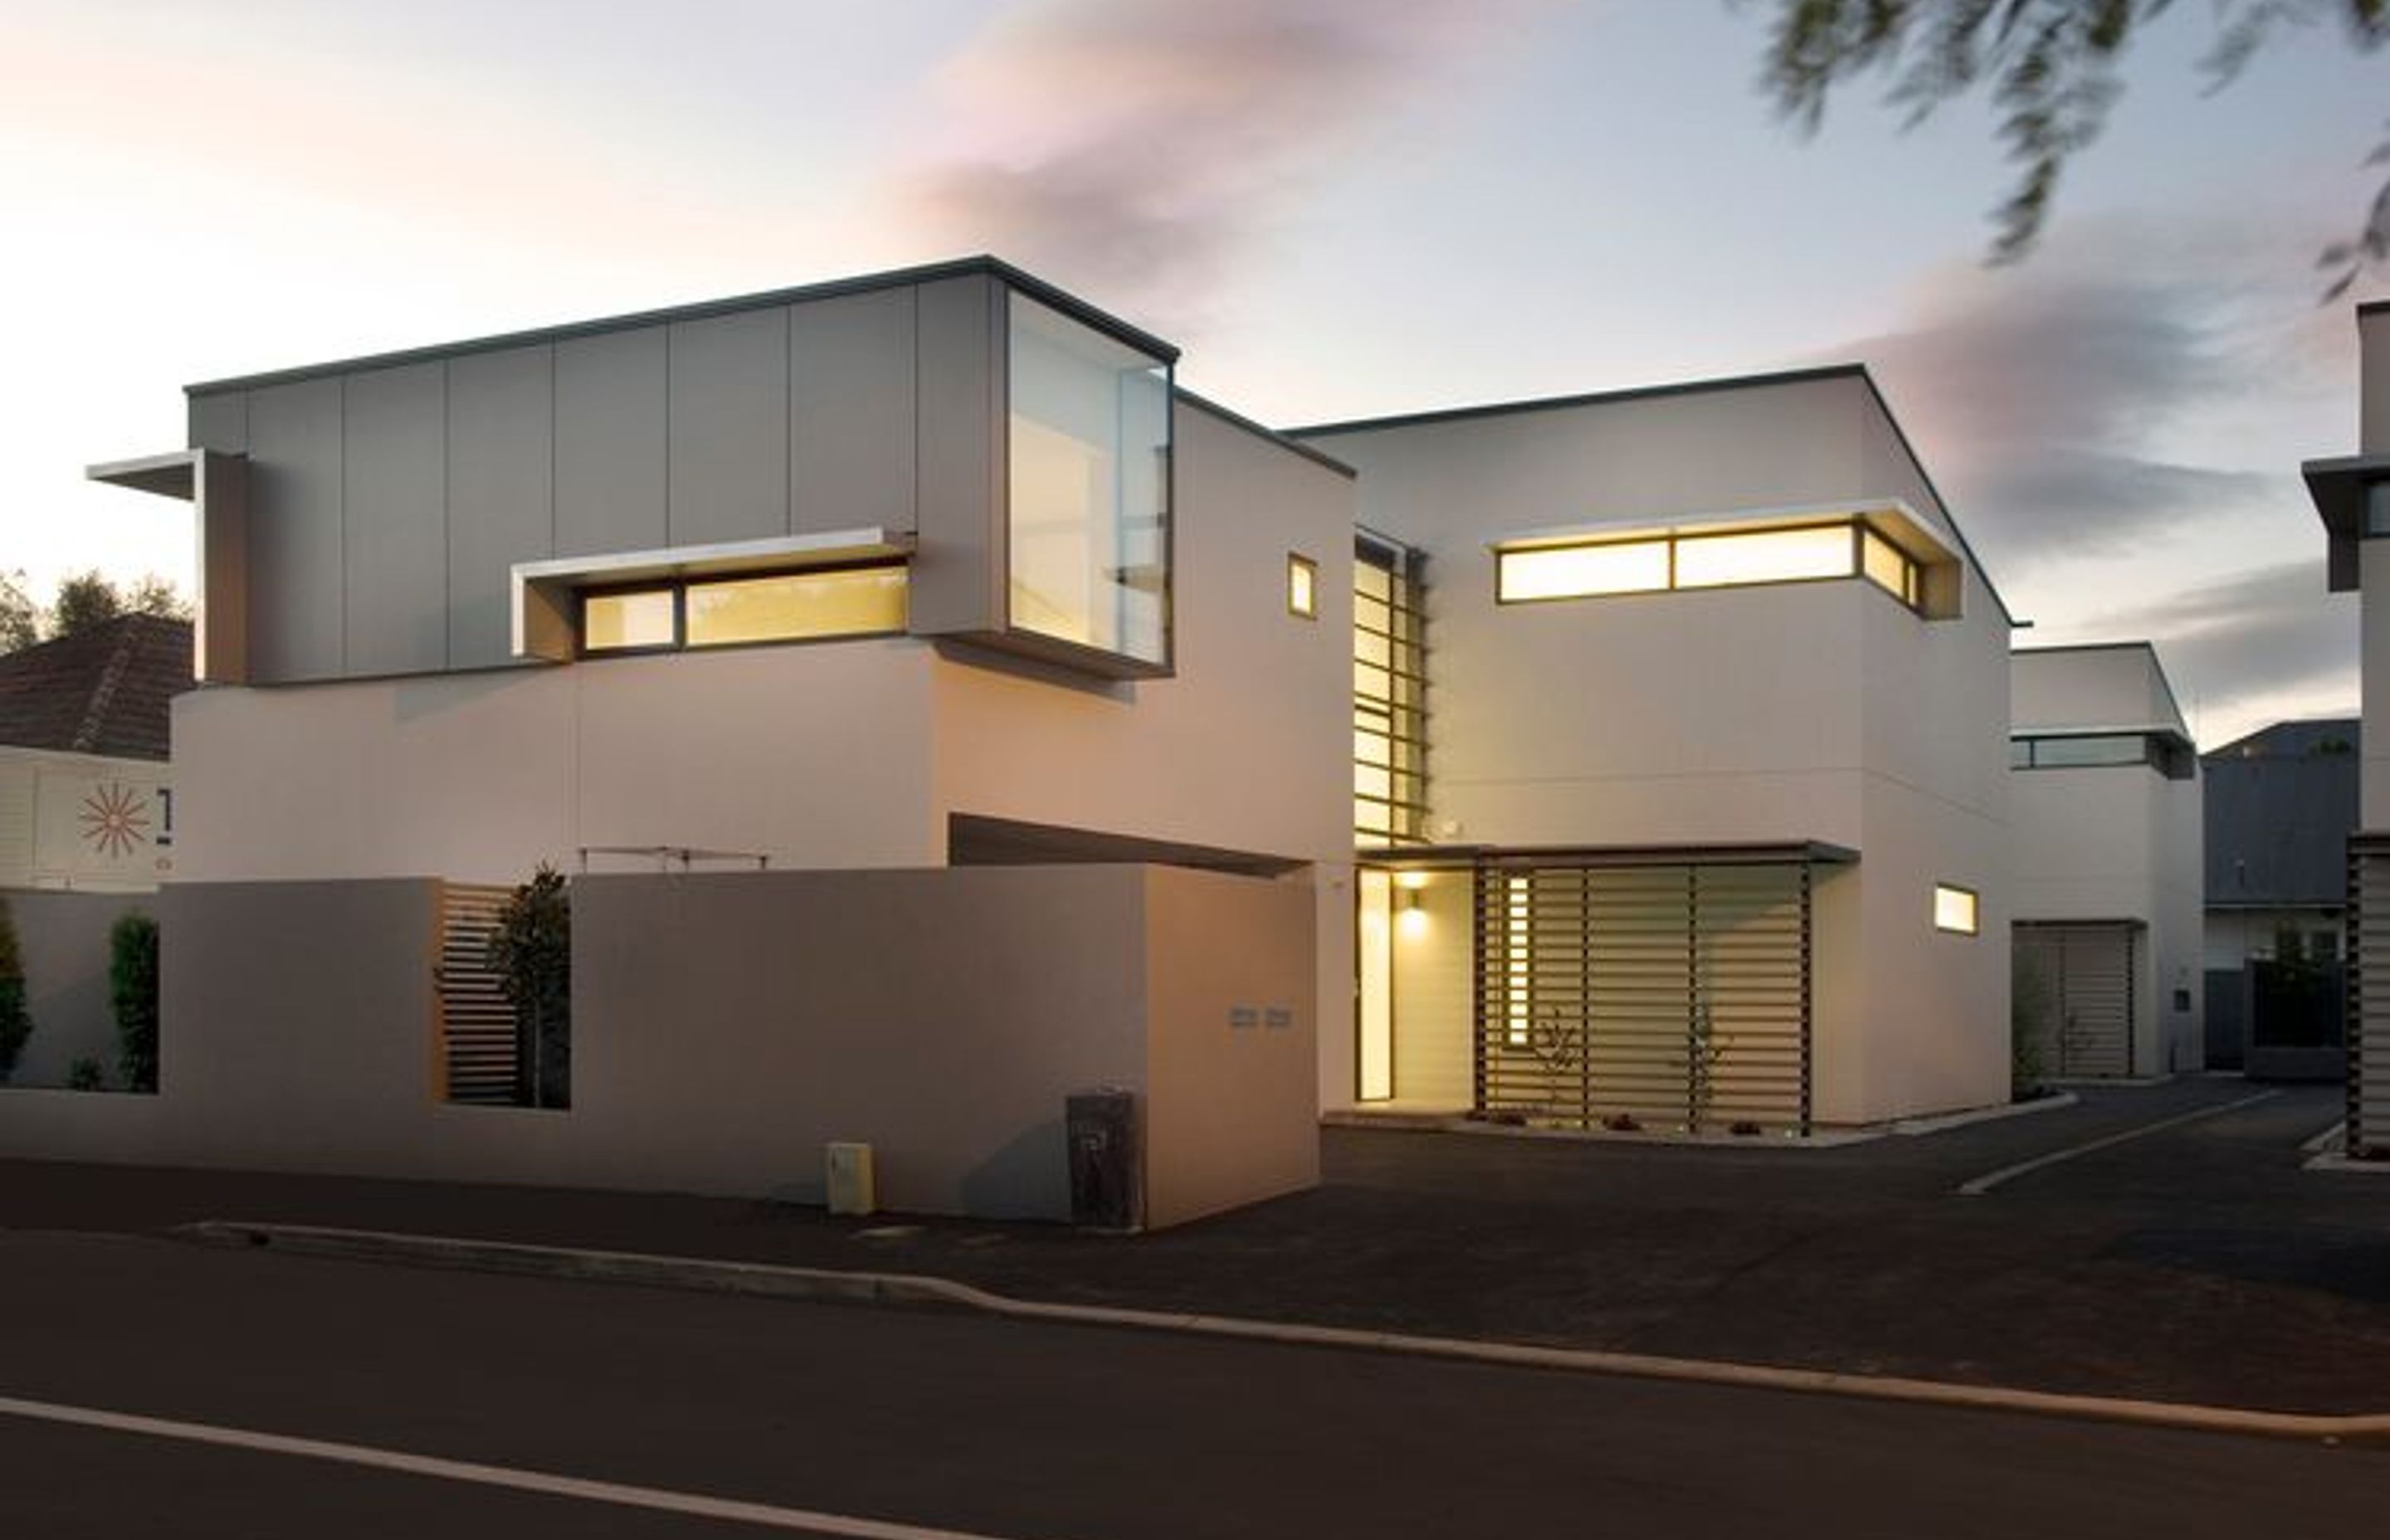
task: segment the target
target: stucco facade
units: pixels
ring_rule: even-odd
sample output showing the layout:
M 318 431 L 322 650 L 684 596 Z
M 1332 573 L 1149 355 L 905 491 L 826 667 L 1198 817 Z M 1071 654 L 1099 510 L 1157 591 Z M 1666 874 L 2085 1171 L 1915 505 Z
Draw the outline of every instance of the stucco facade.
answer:
M 2154 649 L 2139 644 L 2024 649 L 2013 656 L 2015 918 L 2023 926 L 2065 926 L 2086 938 L 2106 927 L 2129 969 L 2129 1045 L 2119 1072 L 2145 1076 L 2198 1069 L 2204 1061 L 2203 951 L 2204 831 L 2199 760 Z M 2054 980 L 2039 980 L 2037 1005 L 2048 1013 L 2061 1010 Z M 2049 1061 L 2042 1072 L 2059 1074 L 2065 1067 Z
M 2005 1100 L 2009 922 L 2008 617 L 1863 371 L 1833 371 L 1326 427 L 1300 434 L 1359 471 L 1362 523 L 1424 558 L 1429 714 L 1427 843 L 1497 850 L 1815 848 L 1834 853 L 1814 863 L 1812 1112 L 1818 1123 L 1850 1123 Z M 1857 577 L 1503 603 L 1497 592 L 1497 547 L 1791 528 L 1877 513 L 1934 561 L 1918 606 Z M 1413 1037 L 1448 1035 L 1467 985 L 1397 955 L 1423 1016 L 1409 1017 Z M 1466 1102 L 1465 1052 L 1399 1041 L 1396 1053 L 1445 1067 L 1404 1094 Z M 1934 894 L 1945 883 L 1977 896 L 1976 934 L 1936 930 Z M 1355 1085 L 1350 1062 L 1323 1063 L 1323 1088 Z

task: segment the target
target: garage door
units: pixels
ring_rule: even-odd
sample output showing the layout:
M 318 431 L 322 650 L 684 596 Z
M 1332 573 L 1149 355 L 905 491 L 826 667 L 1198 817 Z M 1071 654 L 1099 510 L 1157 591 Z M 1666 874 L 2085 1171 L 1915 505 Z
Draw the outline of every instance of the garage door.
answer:
M 2120 924 L 2019 924 L 2014 934 L 2018 970 L 2017 987 L 2035 1023 L 2042 1073 L 2058 1078 L 2119 1078 L 2131 1076 L 2138 926 Z

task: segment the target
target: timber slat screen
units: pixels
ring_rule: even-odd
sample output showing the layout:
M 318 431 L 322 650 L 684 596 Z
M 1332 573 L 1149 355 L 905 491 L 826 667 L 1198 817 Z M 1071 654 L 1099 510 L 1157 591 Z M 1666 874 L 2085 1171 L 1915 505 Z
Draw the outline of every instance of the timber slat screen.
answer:
M 511 890 L 503 885 L 442 884 L 442 932 L 437 996 L 440 1007 L 441 1063 L 444 1075 L 444 1099 L 453 1102 L 510 1106 L 520 1102 L 518 1036 L 514 1011 L 486 959 L 487 942 Z
M 1741 1124 L 1806 1134 L 1811 1118 L 1811 883 L 1803 864 L 1599 865 L 1496 857 L 1481 862 L 1476 871 L 1476 1098 L 1482 1111 L 1579 1130 L 1630 1118 L 1637 1126 L 1715 1130 Z
M 2353 1155 L 2369 1156 L 2390 1150 L 2390 836 L 2356 835 L 2348 840 L 2346 1035 L 2346 1150 Z

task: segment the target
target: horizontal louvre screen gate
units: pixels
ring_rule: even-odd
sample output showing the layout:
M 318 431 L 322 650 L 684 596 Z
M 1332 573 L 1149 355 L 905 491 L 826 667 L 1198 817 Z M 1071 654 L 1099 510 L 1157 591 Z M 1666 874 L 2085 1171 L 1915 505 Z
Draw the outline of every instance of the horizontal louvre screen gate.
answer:
M 2132 1051 L 2136 1008 L 2136 930 L 2128 924 L 2020 923 L 2012 935 L 2039 1045 L 2040 1070 L 2057 1078 L 2123 1078 L 2134 1073 Z
M 1613 1123 L 1699 1130 L 1746 1124 L 1806 1133 L 1810 1109 L 1810 873 L 1804 864 L 1572 865 L 1497 856 L 1477 866 L 1476 1091 L 1481 1110 L 1578 1130 Z
M 2371 1155 L 2390 1150 L 2390 836 L 2358 835 L 2348 842 L 2346 1038 L 2347 1149 L 2354 1154 Z
M 498 975 L 487 964 L 486 950 L 499 913 L 513 891 L 501 885 L 442 884 L 442 935 L 437 993 L 441 1015 L 442 1066 L 445 1076 L 445 1099 L 456 1102 L 514 1106 L 520 1099 L 519 1054 L 515 1012 L 503 992 Z

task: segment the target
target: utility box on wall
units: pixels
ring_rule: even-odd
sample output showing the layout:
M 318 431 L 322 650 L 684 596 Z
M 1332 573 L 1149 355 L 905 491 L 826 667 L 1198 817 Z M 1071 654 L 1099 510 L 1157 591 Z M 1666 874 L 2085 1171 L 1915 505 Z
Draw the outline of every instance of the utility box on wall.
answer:
M 828 1211 L 833 1214 L 867 1215 L 877 1211 L 872 1145 L 866 1143 L 832 1141 L 826 1146 L 825 1175 Z
M 1141 1227 L 1143 1216 L 1143 1170 L 1135 1094 L 1127 1090 L 1107 1089 L 1070 1096 L 1065 1102 L 1073 1222 L 1083 1227 L 1128 1233 Z

